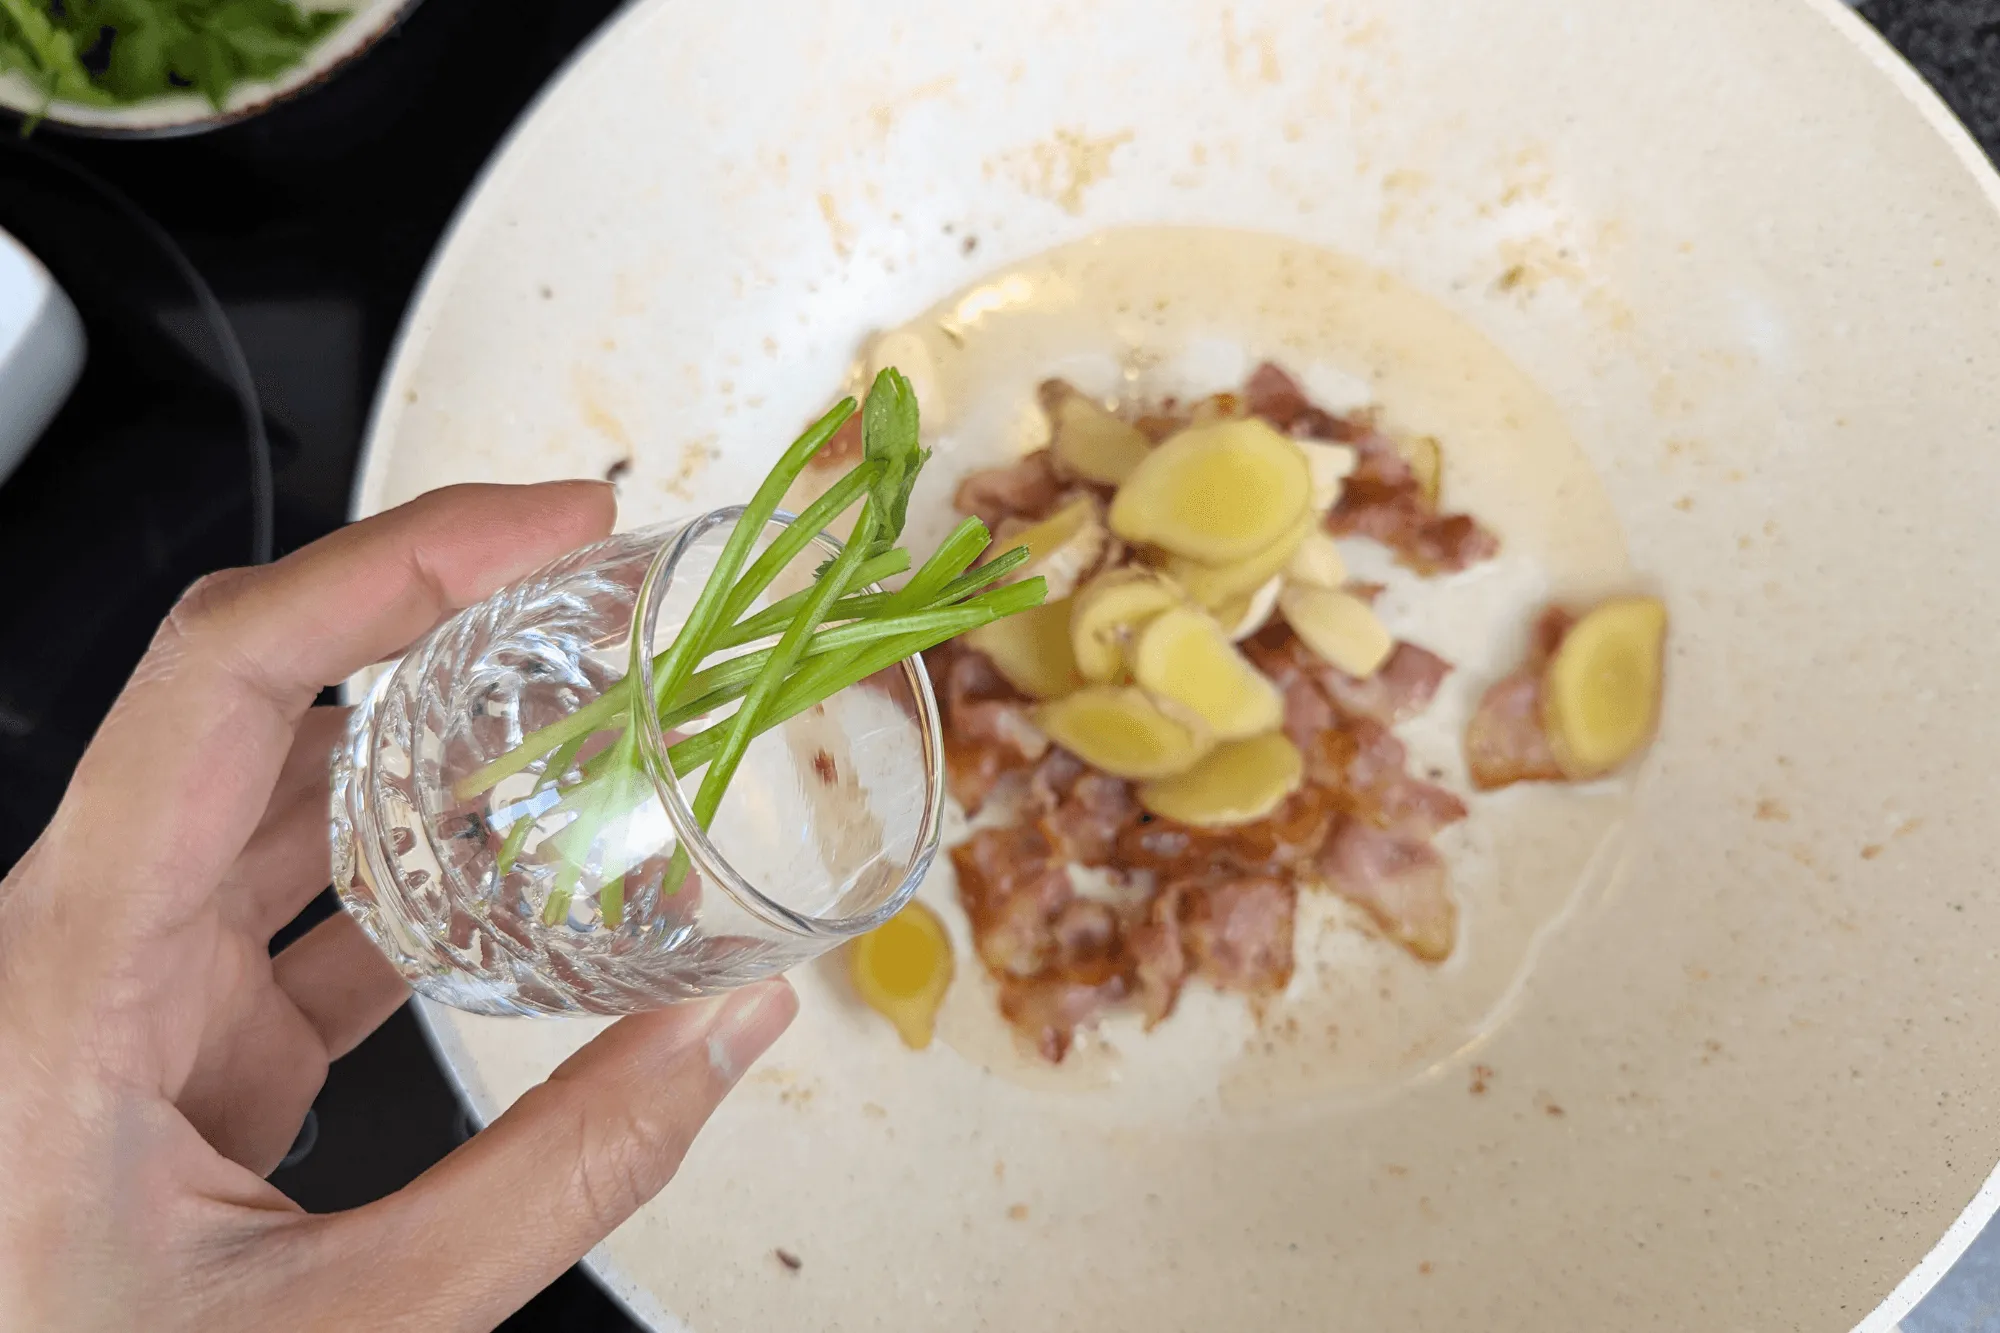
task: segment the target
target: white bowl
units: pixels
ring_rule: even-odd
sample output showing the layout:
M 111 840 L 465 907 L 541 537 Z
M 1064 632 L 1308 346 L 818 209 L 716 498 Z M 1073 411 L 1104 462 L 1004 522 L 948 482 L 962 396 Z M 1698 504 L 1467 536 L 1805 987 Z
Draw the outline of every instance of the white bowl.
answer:
M 321 83 L 368 50 L 395 27 L 421 0 L 353 0 L 346 4 L 329 3 L 307 7 L 351 8 L 350 16 L 296 66 L 272 80 L 237 84 L 220 110 L 198 92 L 178 93 L 121 106 L 103 107 L 64 101 L 47 102 L 38 86 L 20 71 L 0 71 L 0 107 L 26 114 L 42 113 L 47 121 L 83 132 L 115 137 L 165 137 L 200 133 L 252 117 Z
M 5 480 L 64 404 L 82 371 L 86 354 L 86 332 L 74 305 L 43 264 L 9 233 L 0 229 L 0 483 Z
M 1668 712 L 1619 855 L 1600 865 L 1488 1022 L 1408 1077 L 1250 1117 L 1220 1104 L 1217 1060 L 1189 1053 L 1155 1116 L 1101 1089 L 1025 1085 L 962 1045 L 912 1055 L 819 972 L 801 976 L 805 1012 L 698 1142 L 673 1187 L 597 1252 L 598 1271 L 659 1328 L 1652 1330 L 1887 1327 L 1993 1209 L 1981 1188 L 2000 1153 L 2000 885 L 1993 851 L 2000 556 L 2000 186 L 1967 136 L 1882 42 L 1831 0 L 1657 0 L 1641 5 L 1443 0 L 985 0 L 724 6 L 653 0 L 624 14 L 558 83 L 498 156 L 435 261 L 380 396 L 355 508 L 368 513 L 445 482 L 595 475 L 626 456 L 625 523 L 737 500 L 843 376 L 861 343 L 990 270 L 1111 226 L 1170 223 L 1255 229 L 1341 250 L 1398 276 L 1484 335 L 1553 400 L 1592 466 L 1638 573 L 1664 589 L 1673 613 Z M 429 1023 L 479 1114 L 494 1115 L 593 1030 L 429 1012 Z M 1174 1022 L 1145 1039 L 1186 1050 Z M 952 911 L 944 872 L 924 892 Z

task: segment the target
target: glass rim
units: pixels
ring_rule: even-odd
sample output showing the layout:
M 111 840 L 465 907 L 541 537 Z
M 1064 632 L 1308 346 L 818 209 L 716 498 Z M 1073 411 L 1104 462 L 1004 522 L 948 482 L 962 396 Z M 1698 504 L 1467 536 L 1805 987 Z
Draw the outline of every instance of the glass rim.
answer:
M 808 938 L 848 938 L 880 926 L 909 902 L 924 879 L 940 845 L 944 808 L 944 747 L 939 709 L 921 654 L 898 662 L 917 702 L 917 720 L 926 751 L 926 799 L 916 838 L 896 890 L 873 910 L 850 916 L 821 917 L 799 912 L 772 899 L 741 874 L 698 824 L 667 757 L 668 745 L 657 714 L 650 706 L 636 709 L 640 751 L 644 766 L 679 841 L 708 886 L 719 887 L 752 916 L 774 927 Z M 639 588 L 628 637 L 631 667 L 638 675 L 641 696 L 650 700 L 654 691 L 652 644 L 666 595 L 680 561 L 698 540 L 722 525 L 734 525 L 747 508 L 737 505 L 713 510 L 682 523 L 679 532 L 655 553 Z M 829 558 L 839 555 L 843 543 L 823 533 L 815 534 L 812 545 Z M 778 508 L 765 525 L 785 527 L 796 521 L 794 513 Z M 868 591 L 882 591 L 880 584 L 870 584 Z

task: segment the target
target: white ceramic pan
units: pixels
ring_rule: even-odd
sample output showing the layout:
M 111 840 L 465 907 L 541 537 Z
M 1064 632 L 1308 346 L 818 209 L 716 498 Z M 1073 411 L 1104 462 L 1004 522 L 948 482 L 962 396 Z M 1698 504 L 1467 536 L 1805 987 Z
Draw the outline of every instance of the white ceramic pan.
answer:
M 1938 103 L 1853 16 L 1826 0 L 1659 0 L 1641 5 L 1433 0 L 1042 0 L 711 5 L 656 0 L 626 11 L 555 86 L 498 157 L 437 259 L 384 387 L 355 508 L 366 514 L 446 482 L 599 475 L 623 459 L 626 524 L 740 499 L 799 425 L 835 392 L 867 339 L 987 276 L 1108 228 L 1172 225 L 1248 230 L 1345 254 L 1401 283 L 1393 310 L 1355 268 L 1311 263 L 1303 296 L 1244 294 L 1275 270 L 1162 241 L 1150 278 L 1216 316 L 1221 359 L 1276 350 L 1358 379 L 1404 422 L 1439 425 L 1450 491 L 1489 501 L 1516 575 L 1457 581 L 1409 614 L 1450 638 L 1468 689 L 1502 670 L 1536 594 L 1597 581 L 1660 588 L 1673 614 L 1666 725 L 1638 779 L 1565 840 L 1529 797 L 1481 799 L 1454 856 L 1468 923 L 1459 957 L 1432 976 L 1329 927 L 1331 956 L 1394 981 L 1354 995 L 1340 1037 L 1276 1033 L 1205 999 L 1146 1039 L 1116 1025 L 1077 1067 L 1045 1076 L 997 1042 L 978 977 L 955 986 L 940 1045 L 913 1055 L 821 971 L 800 976 L 804 1014 L 700 1140 L 675 1184 L 598 1252 L 598 1272 L 665 1329 L 1838 1329 L 1891 1324 L 1993 1209 L 1981 1188 L 2000 1153 L 2000 893 L 1994 848 L 2000 721 L 2000 184 Z M 494 1115 L 595 1029 L 431 1012 L 427 1020 L 477 1112 Z M 944 472 L 1021 447 L 1023 420 L 945 408 L 931 420 Z M 973 314 L 1050 297 L 1052 269 L 978 289 Z M 1483 975 L 1472 1010 L 1437 1019 L 1426 987 Z M 1591 562 L 1559 569 L 1578 514 L 1602 524 Z M 1154 372 L 1203 374 L 1194 337 Z M 1400 1046 L 1383 1036 L 1412 1012 L 1431 1016 Z M 1533 827 L 1535 855 L 1508 853 L 1510 829 Z M 945 870 L 924 896 L 952 910 Z

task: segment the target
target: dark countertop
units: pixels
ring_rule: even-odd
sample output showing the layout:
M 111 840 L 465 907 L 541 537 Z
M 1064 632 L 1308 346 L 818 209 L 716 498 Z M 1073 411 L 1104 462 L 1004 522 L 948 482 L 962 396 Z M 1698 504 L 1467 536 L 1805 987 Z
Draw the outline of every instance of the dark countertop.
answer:
M 1942 95 L 1945 101 L 1981 142 L 1989 157 L 2000 163 L 2000 0 L 1866 0 L 1856 7 Z
M 394 37 L 318 93 L 240 126 L 195 139 L 160 143 L 89 142 L 47 135 L 46 145 L 115 184 L 162 224 L 210 281 L 242 342 L 272 441 L 277 549 L 295 549 L 341 523 L 370 400 L 409 296 L 457 203 L 522 105 L 617 5 L 616 0 L 425 0 Z M 105 475 L 129 477 L 131 546 L 116 555 L 122 582 L 93 569 L 75 604 L 96 605 L 99 620 L 134 627 L 78 643 L 57 716 L 43 718 L 10 706 L 8 675 L 0 662 L 0 765 L 15 781 L 0 793 L 0 871 L 13 862 L 45 820 L 82 745 L 173 595 L 203 570 L 242 560 L 251 497 L 240 477 L 243 440 L 195 431 L 174 441 L 209 498 L 199 508 L 136 494 L 165 484 L 158 433 L 124 430 L 122 439 L 89 437 L 69 415 L 0 492 L 0 555 L 24 569 L 82 523 L 102 530 Z M 407 1008 L 331 1071 L 297 1163 L 275 1173 L 273 1182 L 315 1212 L 355 1206 L 400 1186 L 462 1141 L 468 1129 Z M 1857 9 L 1892 40 L 2000 162 L 2000 0 L 1866 0 Z M 1995 1232 L 1905 1325 L 1907 1333 L 2000 1327 L 2000 1232 Z M 513 1330 L 625 1330 L 634 1326 L 576 1269 L 504 1326 Z M 47 599 L 12 625 L 63 624 Z M 47 655 L 34 657 L 33 687 L 47 694 Z M 0 642 L 10 638 L 8 613 L 0 612 Z M 334 908 L 324 897 L 310 919 Z

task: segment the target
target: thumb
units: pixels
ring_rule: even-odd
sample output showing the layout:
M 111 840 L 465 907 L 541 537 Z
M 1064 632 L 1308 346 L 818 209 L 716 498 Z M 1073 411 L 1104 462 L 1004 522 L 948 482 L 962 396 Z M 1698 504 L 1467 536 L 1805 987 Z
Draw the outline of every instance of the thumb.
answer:
M 333 1254 L 353 1257 L 332 1304 L 346 1308 L 345 1318 L 381 1327 L 490 1328 L 527 1301 L 662 1189 L 675 1173 L 692 1139 L 748 1066 L 784 1031 L 798 1008 L 789 984 L 776 979 L 724 996 L 623 1019 L 580 1050 L 482 1132 L 395 1195 L 327 1221 L 346 1237 L 326 1236 Z

